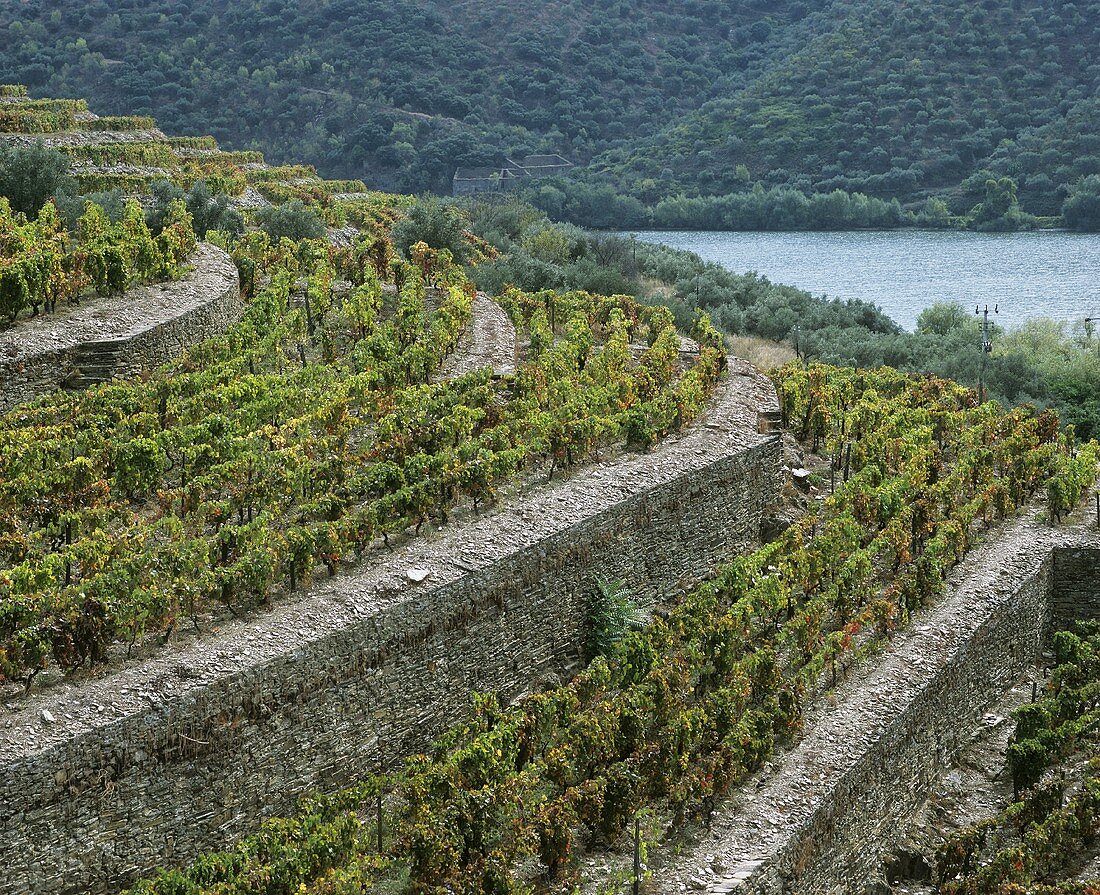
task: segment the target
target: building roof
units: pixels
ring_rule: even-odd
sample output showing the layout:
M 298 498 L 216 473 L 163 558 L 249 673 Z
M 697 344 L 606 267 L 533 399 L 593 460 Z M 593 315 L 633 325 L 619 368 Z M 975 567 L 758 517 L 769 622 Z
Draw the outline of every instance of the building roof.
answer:
M 521 164 L 524 167 L 572 167 L 572 162 L 559 155 L 554 154 L 550 155 L 531 155 L 522 159 Z

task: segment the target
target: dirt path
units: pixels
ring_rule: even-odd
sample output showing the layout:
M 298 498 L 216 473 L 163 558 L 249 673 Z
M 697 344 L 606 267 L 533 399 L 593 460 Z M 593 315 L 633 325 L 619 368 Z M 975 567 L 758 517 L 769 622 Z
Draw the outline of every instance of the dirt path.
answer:
M 433 378 L 437 381 L 456 378 L 472 371 L 491 366 L 495 375 L 507 375 L 515 371 L 516 365 L 517 336 L 515 328 L 505 311 L 494 301 L 483 293 L 478 293 L 473 301 L 471 322 L 459 340 L 455 350 L 444 362 Z

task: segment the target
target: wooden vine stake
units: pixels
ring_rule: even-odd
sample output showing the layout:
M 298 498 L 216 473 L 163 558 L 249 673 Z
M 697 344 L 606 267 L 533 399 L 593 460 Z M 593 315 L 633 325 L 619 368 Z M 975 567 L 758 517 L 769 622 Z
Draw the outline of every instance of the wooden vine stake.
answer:
M 376 799 L 376 821 L 377 843 L 377 850 L 380 855 L 383 853 L 383 808 L 382 791 L 380 786 Z
M 640 826 L 640 819 L 636 815 L 634 823 L 634 840 L 633 863 L 633 882 L 632 891 L 633 895 L 639 895 L 641 875 L 641 849 Z

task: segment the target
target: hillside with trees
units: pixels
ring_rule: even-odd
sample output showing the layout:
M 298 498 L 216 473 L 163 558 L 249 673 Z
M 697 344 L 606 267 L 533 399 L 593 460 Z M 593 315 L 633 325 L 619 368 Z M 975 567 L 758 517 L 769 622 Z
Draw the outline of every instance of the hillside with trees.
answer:
M 247 4 L 203 0 L 185 5 L 160 0 L 135 6 L 126 0 L 64 1 L 35 9 L 5 0 L 0 6 L 0 79 L 29 84 L 35 94 L 94 96 L 102 110 L 148 110 L 171 133 L 209 133 L 233 148 L 263 148 L 274 162 L 312 160 L 324 173 L 359 171 L 376 187 L 447 191 L 456 165 L 492 164 L 508 153 L 555 151 L 580 162 L 670 122 L 702 104 L 717 86 L 756 76 L 797 45 L 796 32 L 813 12 L 824 12 L 832 3 L 760 2 L 735 6 L 713 0 L 670 5 L 644 0 L 489 3 L 337 0 L 301 4 L 284 0 Z
M 378 188 L 446 192 L 456 165 L 494 165 L 510 154 L 560 152 L 581 166 L 575 178 L 543 184 L 533 197 L 547 211 L 597 225 L 616 215 L 624 225 L 642 224 L 663 199 L 782 190 L 771 204 L 838 190 L 906 205 L 902 223 L 945 223 L 954 217 L 984 229 L 1010 229 L 1067 211 L 1066 224 L 1085 230 L 1097 226 L 1100 137 L 1095 128 L 1100 67 L 1093 59 L 1100 36 L 1100 4 L 942 0 L 897 3 L 881 0 L 724 3 L 706 0 L 671 5 L 649 0 L 470 2 L 347 0 L 238 4 L 209 0 L 191 3 L 65 0 L 38 6 L 0 1 L 0 80 L 27 83 L 33 96 L 95 95 L 105 112 L 153 113 L 171 133 L 211 133 L 231 149 L 261 149 L 273 162 L 308 160 L 329 177 L 357 177 Z M 830 216 L 779 217 L 785 226 L 829 226 Z M 768 226 L 745 214 L 715 218 L 722 226 Z

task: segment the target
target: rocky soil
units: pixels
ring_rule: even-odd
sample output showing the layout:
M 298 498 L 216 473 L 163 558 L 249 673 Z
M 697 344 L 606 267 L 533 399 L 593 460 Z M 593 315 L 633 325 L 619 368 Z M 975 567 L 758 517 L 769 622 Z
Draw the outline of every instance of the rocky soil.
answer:
M 473 300 L 471 322 L 460 338 L 453 353 L 445 360 L 433 378 L 437 381 L 456 378 L 470 372 L 487 367 L 491 368 L 495 375 L 507 375 L 515 372 L 517 357 L 517 336 L 515 327 L 508 315 L 497 303 L 483 293 L 478 293 Z

